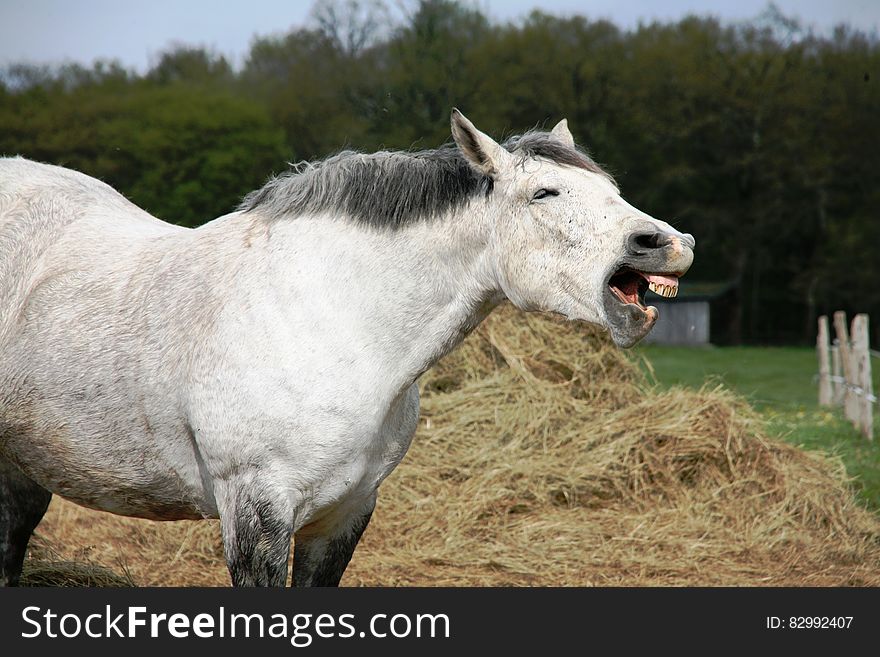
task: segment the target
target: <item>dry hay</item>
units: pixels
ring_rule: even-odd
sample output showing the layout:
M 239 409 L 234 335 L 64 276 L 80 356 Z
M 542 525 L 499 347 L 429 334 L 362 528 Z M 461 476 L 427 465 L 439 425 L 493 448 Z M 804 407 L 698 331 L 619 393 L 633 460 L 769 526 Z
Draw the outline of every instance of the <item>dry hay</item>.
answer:
M 880 519 L 857 504 L 840 461 L 764 437 L 761 421 L 743 400 L 721 388 L 659 390 L 651 387 L 632 356 L 613 348 L 599 332 L 542 316 L 518 314 L 504 308 L 491 316 L 461 347 L 423 377 L 422 420 L 409 455 L 381 488 L 378 507 L 342 583 L 355 585 L 880 585 Z M 92 512 L 55 500 L 35 540 L 68 558 L 117 568 L 140 585 L 228 585 L 216 522 L 152 523 Z M 40 556 L 33 555 L 26 576 L 31 583 Z

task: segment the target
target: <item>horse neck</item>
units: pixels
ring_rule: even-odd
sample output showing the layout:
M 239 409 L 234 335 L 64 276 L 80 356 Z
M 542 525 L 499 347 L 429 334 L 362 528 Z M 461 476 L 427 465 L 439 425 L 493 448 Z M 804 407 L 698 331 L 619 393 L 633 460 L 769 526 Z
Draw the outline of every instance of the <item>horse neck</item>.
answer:
M 272 226 L 268 246 L 279 275 L 292 284 L 290 311 L 302 313 L 303 297 L 313 297 L 307 306 L 319 309 L 321 316 L 314 319 L 328 322 L 327 331 L 355 332 L 353 339 L 402 390 L 464 339 L 501 300 L 489 238 L 488 216 L 481 202 L 450 215 L 390 230 L 360 226 L 348 221 L 324 217 L 281 220 Z

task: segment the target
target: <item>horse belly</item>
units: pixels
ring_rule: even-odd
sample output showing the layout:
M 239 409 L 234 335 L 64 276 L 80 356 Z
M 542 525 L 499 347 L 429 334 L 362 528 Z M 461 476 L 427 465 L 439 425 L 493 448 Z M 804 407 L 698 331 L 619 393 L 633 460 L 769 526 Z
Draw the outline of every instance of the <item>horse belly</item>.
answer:
M 45 423 L 38 432 L 20 424 L 9 425 L 0 444 L 0 457 L 12 461 L 29 477 L 51 492 L 84 506 L 121 515 L 157 520 L 175 520 L 217 517 L 216 504 L 209 484 L 201 477 L 198 459 L 179 450 L 170 449 L 158 450 L 151 437 L 128 434 L 103 436 L 81 430 L 88 427 L 88 422 L 81 422 L 78 434 L 72 434 L 63 427 L 51 431 Z
M 130 332 L 108 330 L 109 320 L 91 317 L 80 307 L 66 314 L 56 312 L 58 304 L 45 302 L 53 322 L 26 321 L 9 333 L 0 353 L 0 455 L 17 464 L 22 471 L 46 489 L 85 506 L 122 515 L 162 520 L 216 517 L 217 513 L 209 478 L 204 476 L 198 449 L 181 416 L 170 376 L 160 379 L 128 366 L 132 361 L 143 362 L 150 356 L 139 351 L 136 337 Z M 113 307 L 100 297 L 92 306 Z M 84 294 L 71 290 L 70 298 L 82 298 Z

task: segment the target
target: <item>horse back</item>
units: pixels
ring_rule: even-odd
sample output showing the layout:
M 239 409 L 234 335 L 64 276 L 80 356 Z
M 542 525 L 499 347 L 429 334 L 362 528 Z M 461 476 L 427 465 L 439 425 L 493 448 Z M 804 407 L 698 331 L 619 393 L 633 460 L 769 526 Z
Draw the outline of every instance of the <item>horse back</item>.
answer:
M 95 235 L 94 243 L 102 243 L 104 249 L 113 248 L 114 236 L 120 241 L 135 239 L 139 236 L 160 234 L 176 228 L 151 216 L 130 202 L 108 185 L 90 176 L 61 167 L 43 164 L 17 157 L 0 159 L 0 345 L 7 325 L 16 318 L 17 312 L 35 283 L 55 267 L 75 267 L 76 254 L 65 249 L 65 258 L 70 257 L 70 264 L 62 264 L 53 249 L 63 240 L 85 243 L 84 254 L 87 258 L 89 234 Z M 84 239 L 78 240 L 76 233 L 81 233 Z

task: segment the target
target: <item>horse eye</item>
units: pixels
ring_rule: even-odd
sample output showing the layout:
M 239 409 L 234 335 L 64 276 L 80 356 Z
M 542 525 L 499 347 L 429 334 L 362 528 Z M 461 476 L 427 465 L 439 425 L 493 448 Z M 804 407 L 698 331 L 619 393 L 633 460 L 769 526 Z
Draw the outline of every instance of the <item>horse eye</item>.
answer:
M 558 190 L 543 188 L 537 191 L 534 195 L 532 200 L 539 200 L 548 197 L 556 196 L 560 195 Z

